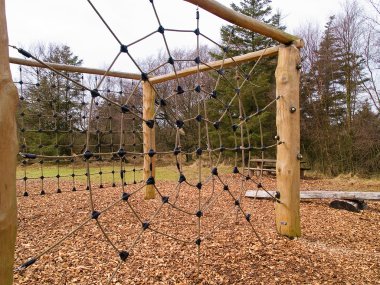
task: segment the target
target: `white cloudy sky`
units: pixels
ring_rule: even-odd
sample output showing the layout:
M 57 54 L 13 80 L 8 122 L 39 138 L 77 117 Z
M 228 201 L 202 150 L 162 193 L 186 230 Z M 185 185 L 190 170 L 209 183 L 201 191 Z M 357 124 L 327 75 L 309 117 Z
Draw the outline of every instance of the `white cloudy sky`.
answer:
M 84 65 L 92 67 L 106 67 L 116 55 L 120 46 L 107 30 L 90 6 L 86 0 L 6 0 L 9 38 L 11 44 L 27 48 L 39 42 L 46 43 L 51 42 L 69 45 L 77 56 L 84 59 Z M 91 0 L 123 43 L 127 44 L 157 29 L 158 25 L 148 0 Z M 323 26 L 330 14 L 339 11 L 341 0 L 273 0 L 273 8 L 281 11 L 289 32 L 293 31 L 306 21 L 314 21 Z M 196 26 L 195 17 L 195 6 L 181 0 L 155 0 L 157 11 L 165 28 L 189 29 L 193 30 Z M 226 23 L 211 14 L 201 10 L 200 31 L 218 41 L 220 26 Z M 157 44 L 162 42 L 160 35 L 156 35 L 150 39 L 134 46 L 129 52 L 137 58 L 144 58 L 157 52 Z M 170 46 L 187 47 L 194 46 L 194 34 L 167 33 Z M 127 71 L 124 67 L 131 64 L 120 58 L 115 69 Z M 232 2 L 239 3 L 239 0 L 218 0 L 223 4 L 228 6 Z M 12 51 L 10 56 L 19 56 Z

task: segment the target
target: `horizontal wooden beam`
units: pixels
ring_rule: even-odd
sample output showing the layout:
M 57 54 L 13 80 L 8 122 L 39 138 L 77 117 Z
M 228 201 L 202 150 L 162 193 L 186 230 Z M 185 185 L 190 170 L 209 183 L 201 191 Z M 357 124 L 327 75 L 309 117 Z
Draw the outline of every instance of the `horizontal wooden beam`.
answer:
M 201 64 L 199 67 L 199 72 L 204 72 L 223 67 L 225 68 L 235 66 L 239 64 L 256 60 L 260 58 L 268 57 L 277 55 L 280 46 L 275 46 L 266 49 L 249 53 L 231 58 L 216 61 L 205 64 Z M 77 66 L 53 63 L 46 63 L 46 64 L 58 70 L 63 71 L 83 73 L 99 75 L 104 75 L 107 70 Z M 198 72 L 198 67 L 194 66 L 186 69 L 171 73 L 157 76 L 149 79 L 152 84 L 160 83 L 177 78 L 185 77 L 194 74 Z M 36 61 L 12 57 L 10 57 L 10 63 L 28 66 L 45 68 L 44 65 Z M 139 80 L 141 79 L 141 74 L 133 73 L 128 73 L 116 71 L 110 71 L 106 74 L 109 76 L 120 78 Z
M 335 191 L 329 191 L 300 191 L 300 199 L 338 199 L 359 200 L 380 200 L 380 192 L 357 192 Z M 270 199 L 276 195 L 276 191 L 269 191 L 267 192 L 262 190 L 258 191 L 254 190 L 247 190 L 245 196 L 248 197 L 253 198 Z M 281 201 L 281 196 L 280 199 Z
M 231 23 L 247 29 L 251 31 L 256 32 L 269 37 L 281 43 L 286 44 L 296 43 L 301 48 L 303 44 L 299 37 L 287 33 L 270 25 L 261 22 L 253 18 L 243 14 L 239 13 L 232 9 L 225 6 L 214 0 L 184 0 L 198 6 L 211 13 Z
M 204 72 L 209 71 L 213 69 L 218 69 L 223 66 L 225 68 L 252 61 L 259 59 L 261 57 L 267 57 L 277 55 L 280 46 L 274 46 L 267 49 L 249 53 L 231 58 L 228 58 L 224 60 L 220 60 L 212 62 L 206 64 L 201 64 L 199 67 L 199 72 Z M 188 76 L 197 73 L 198 71 L 198 66 L 194 66 L 189 68 L 181 70 L 176 73 L 171 73 L 150 78 L 150 82 L 153 84 L 161 83 L 166 81 L 175 79 L 175 78 L 179 77 L 179 78 Z
M 53 63 L 46 63 L 46 64 L 58 70 L 63 71 L 83 73 L 99 75 L 104 75 L 107 71 L 102 69 L 89 68 L 85 67 L 69 65 Z M 46 68 L 44 65 L 36 61 L 11 57 L 9 59 L 11 64 L 16 64 L 35 67 L 39 67 Z M 141 74 L 129 73 L 114 71 L 110 71 L 106 74 L 108 76 L 127 79 L 131 79 L 140 80 L 141 78 Z

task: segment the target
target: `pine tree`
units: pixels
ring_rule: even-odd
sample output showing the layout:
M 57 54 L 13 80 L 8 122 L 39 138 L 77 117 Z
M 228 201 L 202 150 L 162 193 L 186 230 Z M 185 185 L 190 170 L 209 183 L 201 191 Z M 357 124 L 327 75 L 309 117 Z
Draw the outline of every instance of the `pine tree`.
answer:
M 45 68 L 24 68 L 23 73 L 25 83 L 24 88 L 21 105 L 22 112 L 19 118 L 19 125 L 22 125 L 23 136 L 27 144 L 23 146 L 21 151 L 26 151 L 39 154 L 41 153 L 49 155 L 56 154 L 61 150 L 59 145 L 68 145 L 69 143 L 67 134 L 63 133 L 71 129 L 80 129 L 82 120 L 81 115 L 81 111 L 85 106 L 82 101 L 81 90 L 78 86 L 66 79 Z M 82 61 L 77 56 L 72 53 L 70 47 L 63 45 L 50 45 L 47 47 L 41 45 L 37 47 L 36 55 L 42 60 L 46 62 L 56 63 L 70 65 L 81 65 Z M 77 82 L 81 82 L 81 74 L 65 73 L 69 77 Z
M 248 77 L 248 81 L 240 91 L 240 96 L 245 112 L 242 116 L 251 114 L 261 110 L 275 99 L 275 79 L 274 75 L 277 63 L 276 58 L 262 58 L 251 74 L 249 74 L 256 62 L 254 62 L 240 66 L 234 70 L 225 71 L 225 75 L 231 83 L 236 85 L 236 78 L 241 82 Z M 266 48 L 276 44 L 272 39 L 234 25 L 226 25 L 221 28 L 221 37 L 223 46 L 227 47 L 227 56 L 229 57 L 265 49 Z M 275 119 L 275 109 L 273 104 L 272 107 L 265 111 L 258 117 L 251 118 L 246 124 L 251 136 L 251 145 L 258 147 L 264 147 L 275 143 L 273 138 L 276 134 Z M 238 4 L 231 4 L 231 8 L 238 12 L 281 29 L 285 29 L 280 24 L 280 15 L 277 13 L 273 13 L 271 6 L 271 0 L 243 0 Z M 231 107 L 227 104 L 236 91 L 236 86 L 224 83 L 219 86 L 217 91 L 218 99 L 225 103 L 223 108 L 230 108 L 232 120 L 235 120 L 242 115 L 239 112 L 238 100 L 235 100 Z M 233 135 L 227 132 L 223 134 L 233 145 Z M 261 141 L 261 135 L 259 131 L 260 126 L 262 124 L 264 141 Z M 231 124 L 231 119 L 226 118 L 224 124 Z M 218 118 L 218 112 L 213 111 L 214 119 Z M 274 155 L 273 151 L 270 155 Z
M 221 32 L 221 37 L 224 44 L 231 42 L 229 50 L 230 49 L 231 54 L 241 54 L 261 50 L 268 46 L 275 45 L 276 42 L 267 37 L 240 27 L 233 25 L 227 25 L 222 27 Z M 280 25 L 280 16 L 279 12 L 274 14 L 270 5 L 272 1 L 270 0 L 242 0 L 239 5 L 231 4 L 231 8 L 236 11 L 243 14 L 265 23 L 281 29 L 285 29 L 285 27 Z M 229 40 L 231 30 L 235 30 L 231 40 Z
M 322 111 L 322 115 L 328 124 L 336 124 L 341 122 L 344 111 L 344 93 L 340 87 L 340 84 L 342 80 L 342 74 L 340 70 L 339 49 L 336 36 L 334 32 L 334 16 L 332 16 L 327 24 L 326 23 L 324 34 L 321 43 L 317 52 L 317 60 L 311 71 L 315 80 L 317 100 L 320 106 L 318 110 Z
M 335 154 L 338 154 L 336 147 L 339 143 L 334 128 L 341 125 L 344 115 L 344 93 L 339 84 L 342 79 L 338 54 L 339 52 L 336 36 L 334 33 L 334 16 L 332 16 L 327 23 L 319 46 L 315 52 L 316 58 L 312 63 L 307 73 L 303 74 L 301 80 L 302 116 L 302 144 L 308 155 L 308 158 L 315 168 L 319 168 L 326 173 L 331 173 L 335 167 L 333 163 Z
M 326 25 L 318 50 L 315 51 L 316 59 L 312 64 L 307 73 L 303 75 L 301 83 L 301 96 L 303 103 L 302 143 L 308 154 L 308 157 L 314 165 L 314 168 L 319 169 L 326 173 L 335 175 L 344 172 L 354 172 L 356 168 L 354 158 L 355 137 L 352 131 L 351 125 L 357 106 L 362 84 L 365 79 L 363 72 L 363 62 L 360 56 L 354 52 L 353 46 L 357 44 L 354 39 L 348 43 L 344 36 L 342 24 L 347 22 L 341 19 L 337 22 L 336 17 L 332 16 Z

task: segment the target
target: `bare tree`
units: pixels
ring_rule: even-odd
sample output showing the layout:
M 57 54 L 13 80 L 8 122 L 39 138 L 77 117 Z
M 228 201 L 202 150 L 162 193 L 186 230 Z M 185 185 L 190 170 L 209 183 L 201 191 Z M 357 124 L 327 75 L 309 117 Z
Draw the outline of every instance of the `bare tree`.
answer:
M 344 82 L 346 98 L 346 127 L 350 132 L 352 119 L 355 110 L 359 88 L 358 83 L 361 70 L 360 71 L 361 65 L 360 59 L 362 42 L 362 38 L 364 19 L 361 8 L 356 0 L 346 0 L 343 4 L 341 13 L 337 15 L 335 23 L 335 33 L 337 37 L 338 45 L 340 47 L 341 51 L 342 70 L 345 82 Z
M 375 17 L 371 17 L 370 19 L 375 22 L 378 24 L 376 25 L 380 25 L 380 22 L 378 20 L 378 16 L 380 16 L 380 1 L 378 0 L 377 1 L 373 0 L 367 0 L 367 1 L 372 7 L 375 14 Z
M 380 83 L 379 79 L 380 71 L 380 7 L 380 1 L 370 0 L 366 0 L 370 4 L 371 10 L 368 16 L 366 18 L 366 22 L 364 34 L 363 56 L 365 63 L 365 69 L 368 76 L 368 80 L 363 83 L 363 87 L 366 91 L 373 108 L 375 108 L 379 114 L 380 112 Z
M 305 45 L 303 49 L 301 49 L 302 67 L 304 72 L 308 72 L 317 60 L 317 51 L 318 51 L 322 36 L 318 23 L 307 22 L 301 26 L 295 33 L 301 37 L 305 41 Z
M 192 131 L 198 128 L 197 122 L 192 119 L 199 115 L 198 107 L 203 101 L 209 99 L 208 91 L 211 94 L 213 78 L 208 73 L 202 73 L 189 76 L 157 84 L 154 86 L 157 93 L 157 98 L 156 102 L 157 108 L 156 120 L 158 129 L 157 133 L 159 144 L 157 145 L 158 149 L 166 149 L 174 148 L 174 144 L 177 131 L 178 124 L 181 125 L 179 132 L 181 135 L 181 146 L 184 151 L 193 151 L 198 143 L 197 138 L 197 132 Z M 170 59 L 166 51 L 162 51 L 155 56 L 145 60 L 140 65 L 152 75 L 161 75 L 173 72 L 175 67 L 176 72 L 186 68 L 196 66 L 198 56 L 201 63 L 211 61 L 210 49 L 206 46 L 201 46 L 198 54 L 196 50 L 176 49 L 171 51 L 172 64 L 169 63 Z M 206 92 L 195 92 L 197 85 Z M 191 156 L 185 157 L 189 160 Z M 181 122 L 185 122 L 182 127 Z
M 380 42 L 379 34 L 374 30 L 372 24 L 368 23 L 367 29 L 365 33 L 365 44 L 363 50 L 363 56 L 365 64 L 365 67 L 368 78 L 366 81 L 363 81 L 363 87 L 366 91 L 371 102 L 373 107 L 380 113 L 380 89 L 379 85 L 380 83 L 378 78 L 379 74 L 380 66 L 379 68 L 380 60 L 380 55 L 379 57 L 380 50 L 379 46 Z

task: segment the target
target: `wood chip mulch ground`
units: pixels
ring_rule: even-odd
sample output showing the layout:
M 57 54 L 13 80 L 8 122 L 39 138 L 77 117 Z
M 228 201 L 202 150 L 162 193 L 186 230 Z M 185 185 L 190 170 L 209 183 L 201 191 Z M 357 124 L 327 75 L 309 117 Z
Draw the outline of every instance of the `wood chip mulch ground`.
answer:
M 358 213 L 329 208 L 329 200 L 305 201 L 301 203 L 302 237 L 291 240 L 276 233 L 274 221 L 274 201 L 242 198 L 242 208 L 251 215 L 252 225 L 264 244 L 261 244 L 242 213 L 237 213 L 233 198 L 217 183 L 213 192 L 211 184 L 204 185 L 200 193 L 203 203 L 209 200 L 201 218 L 201 237 L 208 236 L 201 244 L 199 257 L 195 243 L 197 236 L 198 189 L 183 185 L 177 194 L 176 183 L 157 182 L 158 189 L 180 208 L 195 215 L 190 216 L 165 204 L 154 219 L 149 219 L 162 204 L 159 198 L 147 201 L 143 199 L 143 193 L 139 192 L 128 200 L 142 221 L 150 221 L 149 228 L 138 238 L 142 225 L 125 201 L 110 205 L 120 199 L 121 188 L 93 189 L 94 210 L 101 211 L 110 208 L 99 216 L 98 221 L 116 249 L 111 246 L 102 233 L 95 220 L 91 220 L 62 243 L 39 258 L 36 263 L 14 275 L 14 284 L 106 284 L 120 261 L 117 250 L 128 250 L 130 254 L 111 280 L 110 284 L 380 284 L 380 202 L 368 202 L 368 209 Z M 71 192 L 67 190 L 60 194 L 34 195 L 18 198 L 18 231 L 15 266 L 18 266 L 55 243 L 88 218 L 91 212 L 88 191 Z M 334 189 L 334 183 L 311 179 L 302 181 L 302 188 L 307 190 Z M 242 193 L 241 181 L 226 175 L 225 180 L 236 198 Z M 262 182 L 268 189 L 275 189 L 275 180 L 269 176 Z M 130 192 L 142 185 L 132 185 L 125 188 Z M 247 182 L 246 189 L 256 189 L 254 183 Z M 191 242 L 185 243 L 178 240 Z

